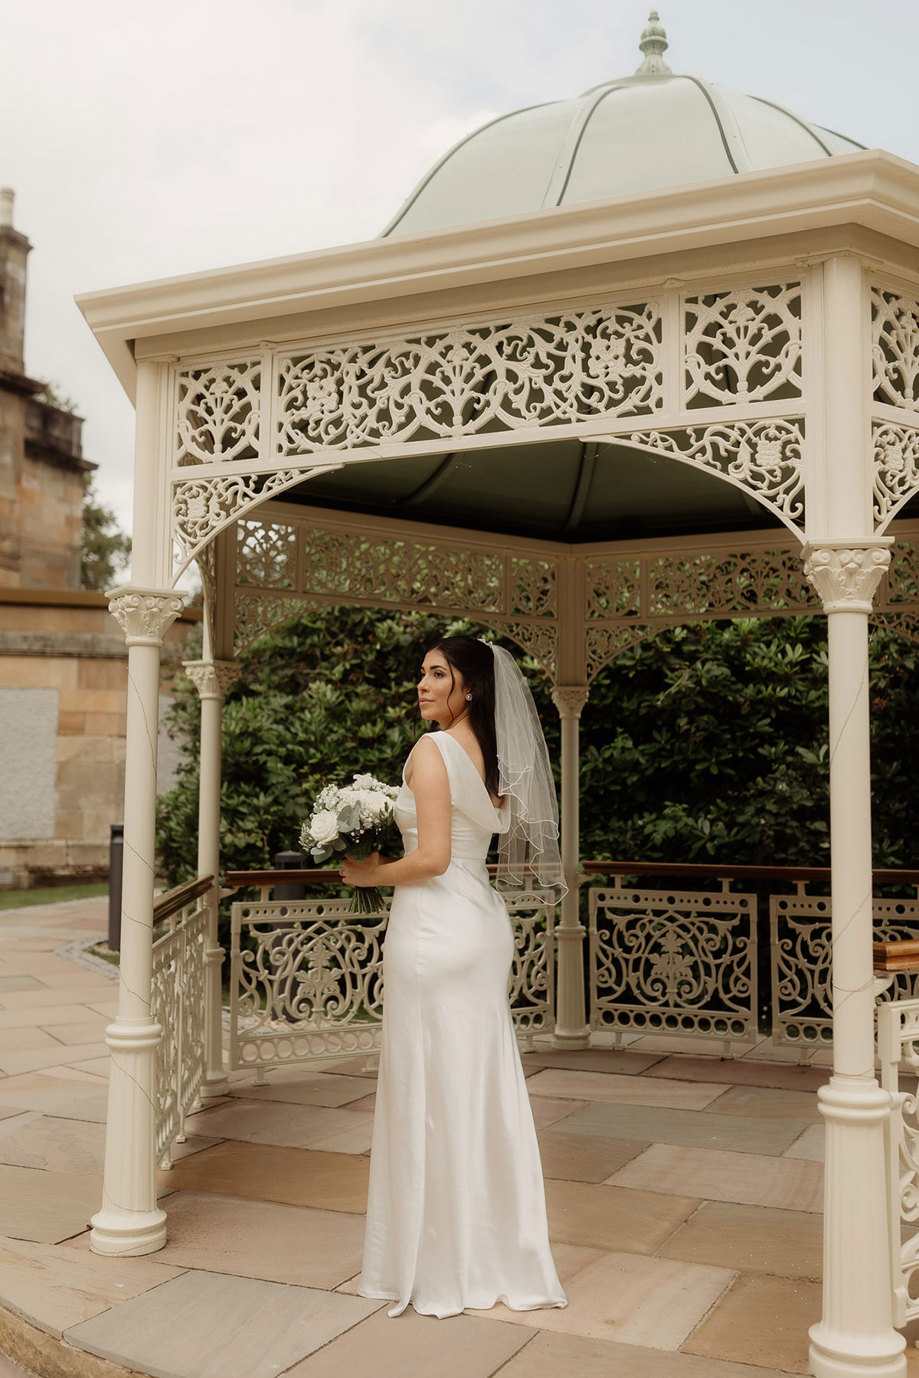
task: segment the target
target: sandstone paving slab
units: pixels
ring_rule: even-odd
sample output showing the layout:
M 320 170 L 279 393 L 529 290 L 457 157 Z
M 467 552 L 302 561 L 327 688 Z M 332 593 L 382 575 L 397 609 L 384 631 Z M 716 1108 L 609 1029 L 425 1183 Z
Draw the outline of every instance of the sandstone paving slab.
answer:
M 66 1048 L 55 1040 L 51 1040 L 52 1046 L 18 1052 L 14 1051 L 6 1052 L 0 1045 L 0 1069 L 11 1076 L 52 1066 L 59 1063 L 64 1059 L 78 1063 L 90 1059 L 108 1055 L 108 1050 L 103 1041 Z
M 647 1080 L 642 1076 L 565 1069 L 545 1068 L 530 1078 L 527 1085 L 530 1096 L 546 1095 L 602 1103 L 646 1105 L 673 1109 L 702 1110 L 730 1092 L 724 1085 L 663 1079 Z
M 325 1106 L 334 1108 L 348 1104 L 372 1092 L 375 1087 L 375 1079 L 336 1075 L 331 1073 L 309 1073 L 300 1068 L 298 1076 L 282 1078 L 280 1073 L 272 1073 L 264 1086 L 251 1085 L 234 1087 L 233 1095 L 260 1101 L 275 1101 L 295 1104 Z
M 755 1061 L 751 1058 L 728 1059 L 675 1055 L 657 1061 L 645 1074 L 647 1076 L 729 1083 L 733 1085 L 762 1086 L 783 1089 L 814 1092 L 828 1080 L 829 1073 L 825 1068 L 783 1064 L 772 1061 Z
M 695 1111 L 636 1105 L 594 1103 L 568 1116 L 564 1124 L 565 1132 L 717 1150 L 779 1155 L 798 1137 L 805 1125 L 803 1121 L 769 1119 L 758 1117 L 715 1115 L 707 1111 Z M 540 1098 L 533 1098 L 534 1107 Z
M 81 1099 L 90 1100 L 106 1090 L 97 1079 L 79 1081 L 56 1070 L 52 1076 L 46 1072 L 23 1074 L 8 1078 L 0 1084 L 0 1113 L 17 1113 L 29 1109 L 58 1113 L 58 1107 L 70 1105 Z
M 66 963 L 60 971 L 44 973 L 38 978 L 42 986 L 51 989 L 79 989 L 96 994 L 99 999 L 103 994 L 110 993 L 112 988 L 112 979 L 106 975 L 89 970 L 74 963 Z
M 722 1358 L 744 1363 L 760 1362 L 791 1373 L 808 1374 L 808 1330 L 821 1316 L 821 1287 L 816 1282 L 743 1274 L 683 1346 L 684 1351 L 702 1356 Z
M 567 1134 L 553 1125 L 538 1134 L 540 1155 L 544 1177 L 573 1181 L 603 1182 L 615 1171 L 647 1148 L 649 1144 L 638 1141 L 604 1139 L 583 1135 Z
M 691 1192 L 704 1199 L 819 1213 L 823 1205 L 823 1167 L 818 1163 L 751 1154 L 654 1144 L 607 1179 L 610 1184 L 665 1193 L 685 1194 Z
M 388 1317 L 385 1307 L 324 1348 L 289 1369 L 283 1378 L 340 1378 L 347 1374 L 372 1374 L 374 1378 L 490 1378 L 512 1356 L 523 1349 L 537 1332 L 522 1326 L 508 1327 L 469 1313 L 440 1320 L 415 1313 L 410 1307 L 396 1319 Z
M 21 992 L 31 990 L 37 990 L 41 989 L 39 981 L 33 977 L 25 975 L 0 975 L 0 994 Z
M 779 1063 L 792 1064 L 805 1068 L 826 1068 L 828 1077 L 833 1059 L 832 1048 L 828 1043 L 815 1047 L 809 1045 L 777 1044 L 770 1039 L 766 1039 L 751 1053 L 740 1054 L 744 1059 L 769 1060 Z
M 246 1198 L 362 1214 L 366 1209 L 369 1159 L 362 1155 L 326 1152 L 229 1141 L 177 1162 L 172 1169 L 159 1175 L 160 1184 L 171 1191 L 184 1190 L 205 1191 Z
M 822 1219 L 814 1213 L 708 1201 L 660 1247 L 659 1255 L 691 1262 L 711 1263 L 745 1272 L 762 1273 L 789 1278 L 819 1279 L 822 1272 Z
M 74 1059 L 74 1068 L 94 1075 L 104 1080 L 108 1079 L 111 1068 L 111 1062 L 109 1050 L 106 1045 L 104 1055 L 83 1060 Z M 65 1055 L 70 1055 L 71 1050 L 67 1049 Z
M 43 1029 L 47 1028 L 55 1039 L 66 1046 L 61 1056 L 69 1055 L 69 1045 L 85 1045 L 93 1042 L 98 1043 L 104 1041 L 105 1031 L 107 1022 L 104 1016 L 94 1015 L 83 1020 L 71 1023 L 56 1023 L 49 1025 L 41 1025 Z M 0 1047 L 3 1047 L 3 1036 L 0 1032 Z
M 58 1059 L 62 1055 L 63 1049 L 59 1040 L 40 1027 L 33 1025 L 27 1025 L 19 1027 L 11 1027 L 0 1030 L 0 1061 L 6 1054 L 39 1049 L 54 1049 Z
M 787 1158 L 804 1159 L 822 1163 L 825 1159 L 825 1127 L 822 1123 L 809 1126 L 782 1155 Z
M 640 1074 L 661 1061 L 661 1056 L 652 1054 L 640 1054 L 633 1051 L 597 1048 L 572 1051 L 546 1049 L 523 1054 L 521 1058 L 525 1071 L 532 1067 L 548 1067 L 561 1069 L 632 1075 Z
M 90 1094 L 71 1095 L 69 1100 L 62 1099 L 60 1103 L 48 1109 L 46 1113 L 54 1118 L 89 1121 L 103 1125 L 107 1119 L 108 1096 L 107 1088 L 94 1089 Z
M 545 1184 L 550 1239 L 612 1251 L 623 1251 L 639 1254 L 651 1254 L 701 1206 L 700 1199 L 640 1190 L 578 1182 L 547 1180 Z
M 179 1275 L 182 1269 L 155 1261 L 151 1257 L 122 1259 L 90 1254 L 88 1246 L 80 1252 L 67 1245 L 54 1245 L 4 1238 L 0 1242 L 0 1298 L 4 1307 L 11 1309 L 50 1333 L 59 1335 L 66 1329 Z
M 575 1378 L 665 1378 L 788 1378 L 778 1370 L 701 1358 L 678 1352 L 669 1352 L 551 1332 L 543 1331 L 500 1370 L 500 1378 L 558 1378 L 561 1374 Z
M 321 1105 L 306 1105 L 244 1099 L 234 1097 L 231 1103 L 190 1116 L 187 1121 L 188 1131 L 214 1137 L 290 1147 L 308 1147 L 345 1131 L 359 1130 L 362 1137 L 362 1147 L 350 1151 L 363 1152 L 370 1146 L 369 1129 L 365 1118 L 347 1110 L 329 1108 Z
M 363 1054 L 340 1059 L 329 1064 L 329 1070 L 336 1075 L 343 1075 L 376 1078 L 378 1074 L 378 1055 Z
M 20 1117 L 0 1121 L 0 1163 L 53 1171 L 77 1173 L 101 1180 L 104 1157 L 105 1124 L 44 1116 L 36 1112 L 28 1112 Z
M 229 1275 L 189 1271 L 134 1299 L 67 1330 L 65 1338 L 92 1353 L 160 1378 L 272 1378 L 357 1323 L 378 1307 L 377 1303 L 336 1293 Z
M 30 1026 L 46 1028 L 53 1028 L 57 1025 L 86 1021 L 99 1017 L 89 1005 L 73 1004 L 64 1006 L 48 1005 L 41 1005 L 34 1008 L 25 1008 L 12 1010 L 0 1009 L 0 1031 Z
M 55 1172 L 0 1163 L 0 1235 L 37 1242 L 55 1243 L 86 1230 L 91 1215 L 98 1210 L 101 1200 L 101 1180 L 71 1172 Z
M 30 990 L 0 991 L 0 1008 L 7 1010 L 30 1010 L 46 1005 L 51 1007 L 76 1005 L 80 1004 L 93 1006 L 107 997 L 110 1002 L 112 998 L 112 985 L 108 982 L 101 984 L 93 985 L 81 984 L 72 984 L 66 987 L 55 987 L 41 986 Z
M 530 1101 L 534 1122 L 537 1129 L 542 1129 L 565 1120 L 579 1110 L 587 1109 L 588 1102 L 581 1100 L 573 1100 L 543 1096 L 533 1096 Z
M 710 1113 L 796 1120 L 800 1122 L 823 1123 L 823 1118 L 820 1113 L 816 1094 L 810 1091 L 763 1087 L 740 1086 L 734 1085 L 708 1107 Z
M 629 1045 L 630 1051 L 642 1054 L 655 1054 L 661 1057 L 671 1054 L 678 1054 L 690 1051 L 694 1054 L 721 1057 L 725 1055 L 725 1041 L 719 1038 L 691 1037 L 660 1033 L 642 1035 Z M 762 1045 L 763 1040 L 758 1038 L 754 1040 L 731 1040 L 731 1056 L 737 1058 L 751 1054 Z
M 732 1270 L 622 1252 L 604 1252 L 588 1260 L 570 1276 L 563 1276 L 562 1261 L 556 1253 L 560 1276 L 568 1298 L 568 1307 L 516 1313 L 499 1304 L 489 1314 L 496 1319 L 568 1334 L 575 1334 L 661 1350 L 677 1350 L 736 1277 Z
M 168 1243 L 153 1257 L 176 1270 L 192 1269 L 237 1275 L 301 1286 L 331 1289 L 360 1272 L 365 1221 L 359 1216 L 342 1212 L 248 1200 L 212 1193 L 177 1191 L 160 1201 L 167 1214 Z M 57 1247 L 89 1253 L 88 1233 Z

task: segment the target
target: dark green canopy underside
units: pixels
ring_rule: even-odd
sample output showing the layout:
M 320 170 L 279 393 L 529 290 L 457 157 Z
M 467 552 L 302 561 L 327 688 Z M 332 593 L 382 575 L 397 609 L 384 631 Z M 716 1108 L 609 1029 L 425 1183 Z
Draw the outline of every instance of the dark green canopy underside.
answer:
M 415 521 L 574 543 L 782 527 L 778 518 L 749 494 L 722 479 L 667 456 L 653 456 L 616 444 L 562 440 L 534 444 L 367 462 L 350 461 L 338 472 L 313 478 L 286 494 L 284 500 Z

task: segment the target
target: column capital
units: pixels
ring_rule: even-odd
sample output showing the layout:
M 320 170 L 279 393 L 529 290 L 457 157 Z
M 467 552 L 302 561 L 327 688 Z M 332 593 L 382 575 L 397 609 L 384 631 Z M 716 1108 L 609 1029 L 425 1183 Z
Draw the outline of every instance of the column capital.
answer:
M 128 646 L 137 645 L 160 646 L 170 625 L 182 612 L 184 605 L 184 595 L 173 590 L 151 589 L 128 585 L 108 591 L 109 610 L 122 629 Z
M 236 661 L 215 660 L 213 661 L 192 661 L 182 662 L 185 673 L 195 686 L 201 699 L 223 699 L 228 689 L 241 673 L 241 668 Z
M 578 720 L 589 696 L 589 685 L 556 685 L 551 692 L 551 696 L 562 720 Z
M 879 538 L 872 540 L 852 541 L 829 539 L 808 542 L 804 549 L 804 575 L 818 593 L 826 613 L 841 612 L 871 613 L 874 595 L 890 564 L 892 538 Z

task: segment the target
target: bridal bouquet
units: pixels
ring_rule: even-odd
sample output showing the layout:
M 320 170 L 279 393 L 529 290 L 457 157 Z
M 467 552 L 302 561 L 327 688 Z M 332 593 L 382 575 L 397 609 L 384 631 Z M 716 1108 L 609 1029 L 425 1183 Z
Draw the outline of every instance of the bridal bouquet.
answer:
M 379 781 L 369 774 L 355 775 L 351 785 L 343 786 L 328 784 L 320 791 L 313 805 L 310 817 L 301 829 L 300 846 L 309 852 L 315 865 L 320 866 L 337 852 L 363 858 L 394 844 L 399 840 L 392 809 L 399 790 Z M 351 912 L 364 914 L 378 911 L 382 906 L 382 895 L 376 887 L 359 887 L 354 890 Z

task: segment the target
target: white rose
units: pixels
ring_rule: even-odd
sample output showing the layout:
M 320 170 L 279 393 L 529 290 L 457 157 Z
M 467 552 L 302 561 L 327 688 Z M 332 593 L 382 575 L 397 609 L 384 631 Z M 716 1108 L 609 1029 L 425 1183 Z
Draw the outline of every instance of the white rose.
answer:
M 310 833 L 316 844 L 327 844 L 333 842 L 338 836 L 339 831 L 337 814 L 328 808 L 320 811 L 313 816 L 310 825 Z

